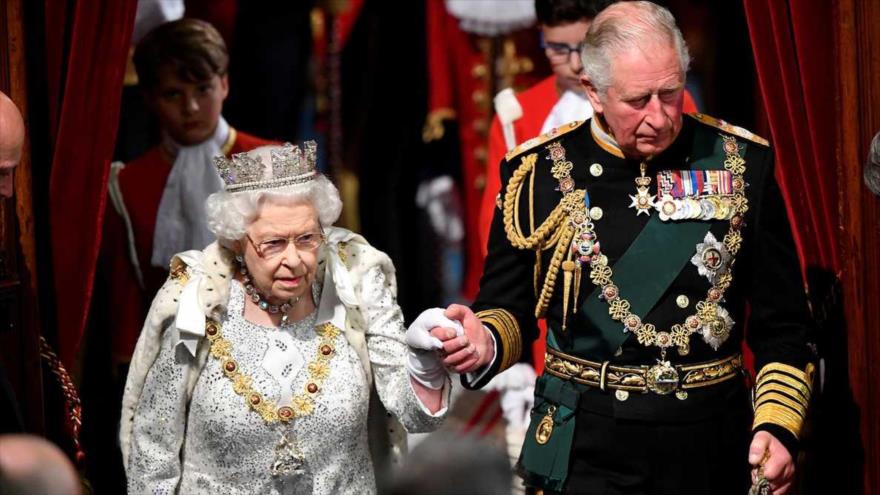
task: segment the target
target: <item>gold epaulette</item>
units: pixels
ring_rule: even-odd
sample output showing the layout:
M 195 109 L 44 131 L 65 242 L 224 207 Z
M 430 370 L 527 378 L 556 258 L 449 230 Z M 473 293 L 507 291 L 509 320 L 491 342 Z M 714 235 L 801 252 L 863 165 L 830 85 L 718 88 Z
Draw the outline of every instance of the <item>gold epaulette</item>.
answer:
M 492 327 L 497 333 L 501 340 L 500 351 L 501 351 L 499 372 L 508 368 L 519 361 L 522 354 L 522 338 L 518 322 L 510 312 L 502 309 L 490 309 L 476 313 L 477 318 L 484 324 Z
M 769 146 L 769 141 L 766 139 L 757 135 L 746 129 L 728 123 L 723 120 L 700 113 L 693 113 L 689 115 L 700 122 L 741 138 L 745 139 L 764 146 Z
M 762 367 L 757 377 L 754 396 L 754 404 L 755 410 L 753 428 L 769 423 L 780 426 L 791 432 L 797 438 L 799 436 L 811 397 L 814 368 L 812 363 L 808 363 L 804 371 L 782 363 L 774 362 Z
M 514 157 L 546 142 L 572 131 L 582 125 L 586 121 L 574 121 L 561 126 L 541 135 L 527 140 L 508 152 L 505 156 L 506 160 L 510 160 Z

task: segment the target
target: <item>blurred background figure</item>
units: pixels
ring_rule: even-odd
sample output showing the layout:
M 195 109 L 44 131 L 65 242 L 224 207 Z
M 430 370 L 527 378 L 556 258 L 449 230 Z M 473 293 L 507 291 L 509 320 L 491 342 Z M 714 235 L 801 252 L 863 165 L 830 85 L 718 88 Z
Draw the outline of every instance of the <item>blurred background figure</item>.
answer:
M 873 138 L 868 154 L 864 172 L 864 180 L 868 188 L 876 195 L 880 196 L 880 131 Z
M 23 120 L 19 111 L 12 100 L 4 93 L 0 91 L 0 198 L 11 198 L 14 192 L 14 171 L 21 158 L 22 148 L 24 143 L 25 129 Z M 1 362 L 0 364 L 0 433 L 22 431 L 23 425 L 17 401 Z
M 37 436 L 20 434 L 0 435 L 0 493 L 7 495 L 78 495 L 82 493 L 79 478 L 72 464 L 58 447 L 46 440 Z
M 510 494 L 513 475 L 504 452 L 496 446 L 472 437 L 453 435 L 435 435 L 416 445 L 410 453 L 402 467 L 397 471 L 387 495 L 456 495 L 460 494 L 477 495 L 503 495 Z
M 10 98 L 0 91 L 0 197 L 12 197 L 14 182 L 14 170 L 20 161 L 25 134 L 24 122 L 18 109 Z

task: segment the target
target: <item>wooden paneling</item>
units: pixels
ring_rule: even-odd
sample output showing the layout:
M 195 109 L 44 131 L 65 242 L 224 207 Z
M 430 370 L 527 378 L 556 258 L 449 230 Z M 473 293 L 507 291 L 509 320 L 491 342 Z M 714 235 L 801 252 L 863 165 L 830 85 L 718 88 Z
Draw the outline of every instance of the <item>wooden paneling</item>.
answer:
M 880 261 L 880 201 L 864 186 L 862 172 L 870 140 L 880 129 L 880 12 L 880 0 L 842 0 L 836 3 L 835 33 L 837 38 L 836 48 L 839 67 L 839 90 L 836 96 L 840 124 L 839 133 L 840 146 L 837 155 L 841 222 L 840 243 L 843 260 L 842 282 L 849 343 L 850 377 L 855 400 L 860 410 L 860 424 L 865 455 L 864 476 L 864 493 L 880 493 L 880 387 L 877 382 L 880 371 Z

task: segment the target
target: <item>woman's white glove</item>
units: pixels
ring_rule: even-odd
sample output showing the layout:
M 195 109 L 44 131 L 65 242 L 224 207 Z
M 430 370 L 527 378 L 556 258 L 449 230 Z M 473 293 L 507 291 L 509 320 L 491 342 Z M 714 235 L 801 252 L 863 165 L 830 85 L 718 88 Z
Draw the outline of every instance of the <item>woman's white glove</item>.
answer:
M 407 368 L 411 376 L 421 384 L 430 389 L 437 390 L 442 388 L 448 375 L 439 352 L 443 347 L 442 341 L 430 334 L 431 328 L 442 327 L 455 329 L 457 335 L 463 335 L 463 328 L 460 322 L 446 318 L 443 308 L 432 308 L 422 312 L 409 327 L 406 333 L 406 342 L 409 347 L 407 363 Z

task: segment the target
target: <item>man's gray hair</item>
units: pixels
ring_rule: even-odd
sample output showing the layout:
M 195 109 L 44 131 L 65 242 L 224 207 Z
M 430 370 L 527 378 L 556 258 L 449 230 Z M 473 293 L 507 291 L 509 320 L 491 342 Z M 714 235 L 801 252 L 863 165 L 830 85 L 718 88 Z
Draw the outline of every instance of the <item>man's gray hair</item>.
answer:
M 273 189 L 235 192 L 231 193 L 223 191 L 210 195 L 206 202 L 206 211 L 209 229 L 216 235 L 221 245 L 231 249 L 233 243 L 243 238 L 251 224 L 255 220 L 266 203 L 285 204 L 306 202 L 314 206 L 321 228 L 332 226 L 340 216 L 342 204 L 337 188 L 324 175 L 318 174 L 315 179 L 303 184 Z
M 880 131 L 874 137 L 871 143 L 868 154 L 867 161 L 864 170 L 864 180 L 867 187 L 876 195 L 880 196 Z
M 593 21 L 585 37 L 581 55 L 585 73 L 603 96 L 612 84 L 611 62 L 615 53 L 619 53 L 632 48 L 638 48 L 646 51 L 652 48 L 648 45 L 672 44 L 677 53 L 681 66 L 682 73 L 686 73 L 690 63 L 690 57 L 686 44 L 673 16 L 666 8 L 647 1 L 633 1 L 613 4 L 601 12 Z

